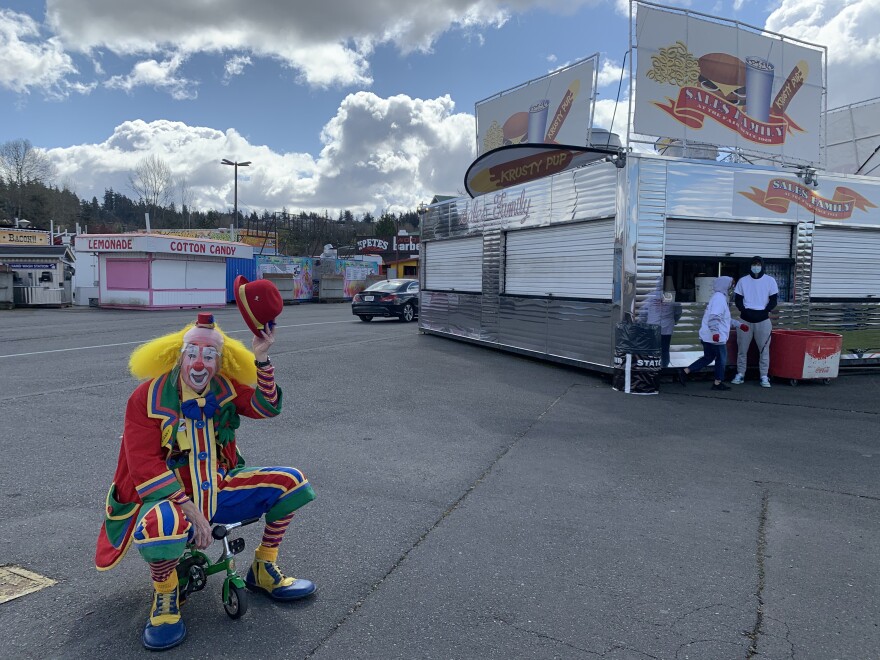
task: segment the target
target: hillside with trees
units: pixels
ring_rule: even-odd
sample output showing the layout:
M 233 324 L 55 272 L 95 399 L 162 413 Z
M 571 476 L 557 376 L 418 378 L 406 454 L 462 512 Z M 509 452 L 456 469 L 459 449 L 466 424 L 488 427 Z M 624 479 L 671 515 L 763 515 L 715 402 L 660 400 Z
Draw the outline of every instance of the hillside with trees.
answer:
M 91 233 L 122 233 L 145 229 L 145 214 L 149 212 L 152 228 L 211 229 L 230 227 L 234 221 L 232 211 L 203 210 L 191 208 L 192 193 L 184 178 L 173 179 L 167 165 L 159 157 L 147 156 L 129 175 L 129 185 L 134 198 L 108 187 L 101 198 L 80 199 L 69 184 L 56 185 L 54 168 L 48 158 L 28 141 L 19 139 L 0 145 L 0 226 L 16 226 L 16 219 L 25 220 L 21 225 L 33 229 L 49 230 L 53 223 L 56 232 L 75 231 L 77 225 Z M 395 214 L 387 212 L 376 218 L 368 212 L 359 217 L 345 209 L 333 218 L 328 212 L 282 210 L 244 213 L 239 210 L 237 228 L 277 232 L 280 253 L 291 255 L 319 255 L 324 244 L 331 244 L 343 253 L 354 245 L 356 236 L 390 236 L 400 229 L 417 234 L 420 221 L 416 210 Z

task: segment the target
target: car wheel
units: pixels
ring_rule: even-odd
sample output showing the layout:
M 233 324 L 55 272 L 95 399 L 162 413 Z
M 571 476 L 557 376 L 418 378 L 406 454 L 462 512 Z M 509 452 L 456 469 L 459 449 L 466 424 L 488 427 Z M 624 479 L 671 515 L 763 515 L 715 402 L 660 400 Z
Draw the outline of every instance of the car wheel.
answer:
M 365 322 L 369 322 L 372 320 L 373 316 L 371 315 L 358 315 L 361 321 Z
M 410 322 L 414 320 L 415 314 L 414 308 L 411 303 L 407 303 L 404 307 L 401 314 L 400 319 L 403 322 Z

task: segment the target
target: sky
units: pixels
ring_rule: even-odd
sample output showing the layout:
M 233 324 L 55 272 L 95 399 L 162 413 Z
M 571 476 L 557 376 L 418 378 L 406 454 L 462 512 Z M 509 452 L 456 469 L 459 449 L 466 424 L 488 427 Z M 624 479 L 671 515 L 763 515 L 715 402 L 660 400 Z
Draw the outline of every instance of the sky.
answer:
M 46 152 L 58 170 L 55 183 L 75 191 L 82 199 L 101 198 L 108 187 L 136 199 L 127 179 L 139 161 L 152 153 L 169 164 L 176 178 L 185 178 L 195 209 L 232 210 L 234 169 L 220 164 L 222 158 L 253 163 L 239 170 L 238 203 L 240 211 L 328 211 L 332 216 L 345 208 L 357 214 L 410 211 L 437 194 L 463 195 L 463 177 L 476 154 L 474 103 L 598 52 L 599 72 L 594 125 L 626 135 L 628 96 L 629 1 L 623 0 L 207 0 L 0 0 L 0 143 L 22 137 Z M 828 47 L 828 109 L 880 96 L 880 0 L 668 0 L 662 4 L 708 13 Z M 624 81 L 617 105 L 622 70 Z

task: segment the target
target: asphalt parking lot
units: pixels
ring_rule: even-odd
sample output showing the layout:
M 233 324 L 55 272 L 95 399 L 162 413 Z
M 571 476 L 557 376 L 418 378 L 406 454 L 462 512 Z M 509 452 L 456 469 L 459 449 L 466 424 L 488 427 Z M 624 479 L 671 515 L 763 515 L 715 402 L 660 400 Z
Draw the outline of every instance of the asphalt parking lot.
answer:
M 419 333 L 416 325 L 387 320 L 361 323 L 343 304 L 286 307 L 271 356 L 284 394 L 284 413 L 274 420 L 243 420 L 238 444 L 250 465 L 293 465 L 305 471 L 318 497 L 298 513 L 281 550 L 280 563 L 288 573 L 317 582 L 317 597 L 286 607 L 252 596 L 247 616 L 232 622 L 223 611 L 217 578 L 182 609 L 190 635 L 168 658 L 706 658 L 880 658 L 880 503 L 879 374 L 844 375 L 830 385 L 775 386 L 768 391 L 751 382 L 724 394 L 709 391 L 710 381 L 664 386 L 659 396 L 639 397 L 614 392 L 606 377 Z M 136 384 L 126 372 L 127 356 L 138 343 L 183 326 L 195 312 L 130 312 L 74 308 L 0 312 L 0 565 L 20 566 L 57 582 L 48 588 L 0 604 L 1 655 L 11 658 L 147 657 L 139 639 L 149 606 L 149 575 L 135 551 L 110 572 L 98 573 L 92 563 L 106 490 L 114 470 L 125 402 Z M 215 313 L 224 330 L 243 340 L 248 334 L 235 308 Z M 248 545 L 239 563 L 246 567 L 260 536 L 256 524 L 242 531 Z

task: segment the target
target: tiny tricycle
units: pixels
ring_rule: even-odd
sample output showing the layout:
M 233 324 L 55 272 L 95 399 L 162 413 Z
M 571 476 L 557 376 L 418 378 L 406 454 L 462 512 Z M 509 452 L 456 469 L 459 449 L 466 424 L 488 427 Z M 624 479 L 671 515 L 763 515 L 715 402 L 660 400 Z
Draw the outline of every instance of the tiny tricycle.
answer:
M 244 581 L 236 571 L 235 556 L 244 550 L 245 542 L 243 538 L 228 539 L 231 530 L 259 521 L 259 516 L 231 524 L 215 524 L 212 529 L 212 537 L 223 543 L 223 552 L 216 562 L 212 562 L 207 555 L 190 543 L 187 547 L 177 566 L 177 572 L 179 583 L 180 603 L 185 602 L 189 594 L 202 590 L 206 585 L 208 576 L 225 571 L 226 575 L 223 583 L 222 596 L 225 611 L 233 620 L 243 616 L 248 608 L 248 597 Z

